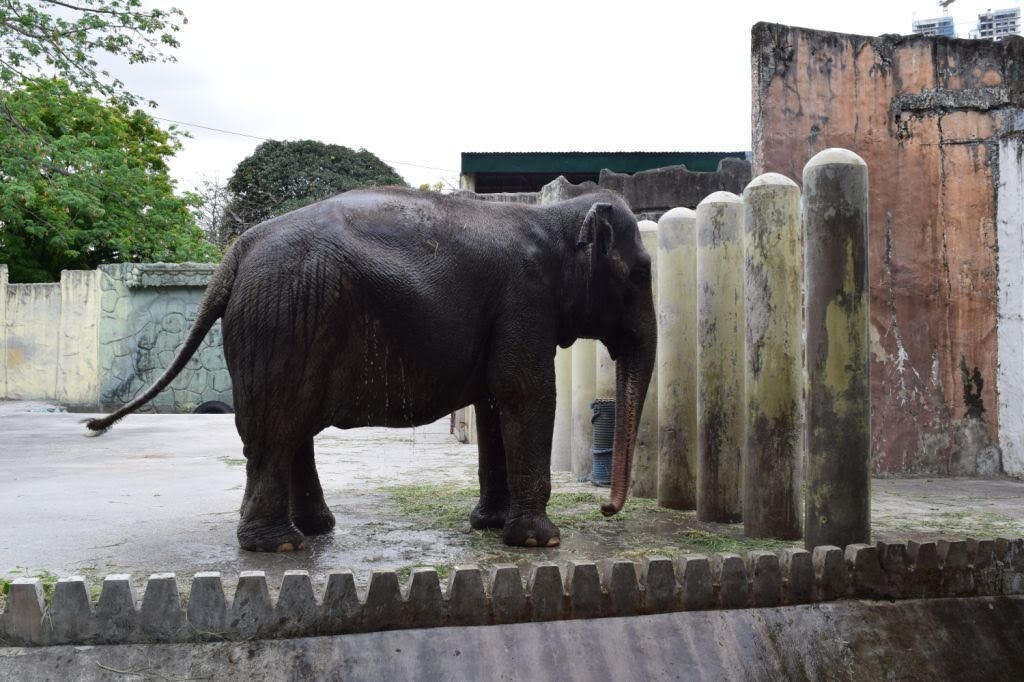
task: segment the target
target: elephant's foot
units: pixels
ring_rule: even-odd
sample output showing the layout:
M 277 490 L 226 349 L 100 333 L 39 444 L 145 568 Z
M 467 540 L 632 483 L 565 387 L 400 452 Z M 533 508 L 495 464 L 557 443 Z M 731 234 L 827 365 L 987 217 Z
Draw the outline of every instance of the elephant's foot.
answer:
M 511 518 L 506 522 L 503 532 L 503 543 L 512 546 L 541 547 L 557 547 L 560 543 L 560 534 L 558 528 L 549 520 L 545 514 L 536 514 L 534 515 L 525 515 Z
M 296 525 L 289 520 L 282 521 L 262 520 L 243 520 L 239 525 L 237 532 L 238 541 L 241 548 L 248 551 L 273 552 L 283 552 L 299 550 L 304 546 L 305 537 Z
M 292 520 L 294 524 L 304 535 L 309 536 L 324 534 L 332 531 L 335 526 L 335 518 L 333 513 L 325 506 L 322 510 L 301 514 L 293 515 Z
M 485 503 L 482 499 L 472 511 L 470 515 L 470 524 L 472 528 L 479 530 L 497 528 L 503 528 L 506 523 L 508 508 L 507 502 L 497 504 Z

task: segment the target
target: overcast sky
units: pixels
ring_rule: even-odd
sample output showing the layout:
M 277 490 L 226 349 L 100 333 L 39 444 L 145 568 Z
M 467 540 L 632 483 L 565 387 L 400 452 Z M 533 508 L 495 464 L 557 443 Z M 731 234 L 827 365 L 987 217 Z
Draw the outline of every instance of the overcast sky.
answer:
M 442 179 L 456 184 L 461 151 L 658 150 L 747 150 L 750 145 L 750 27 L 759 20 L 867 35 L 910 32 L 912 19 L 941 14 L 936 4 L 895 0 L 804 0 L 696 2 L 631 0 L 579 2 L 560 0 L 505 2 L 354 2 L 173 0 L 188 16 L 174 64 L 114 67 L 133 91 L 160 104 L 156 116 L 274 139 L 313 139 L 368 149 L 389 162 L 413 185 Z M 181 189 L 188 189 L 204 176 L 224 178 L 261 142 L 255 139 L 186 127 L 193 134 L 171 164 Z M 978 8 L 1019 6 L 1012 0 L 996 0 L 996 4 L 958 0 L 949 8 L 963 37 L 974 24 Z

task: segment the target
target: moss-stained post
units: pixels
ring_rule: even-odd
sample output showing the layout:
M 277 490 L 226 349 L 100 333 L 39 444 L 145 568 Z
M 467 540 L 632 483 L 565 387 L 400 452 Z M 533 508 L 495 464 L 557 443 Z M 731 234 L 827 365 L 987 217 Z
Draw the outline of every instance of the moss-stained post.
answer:
M 658 476 L 658 373 L 655 364 L 638 427 L 636 450 L 634 457 L 632 495 L 641 498 L 657 498 Z M 658 273 L 657 253 L 658 227 L 654 221 L 642 220 L 638 222 L 642 244 L 651 258 L 652 272 L 652 292 L 656 311 L 658 304 L 656 285 Z
M 571 445 L 572 439 L 572 409 L 571 348 L 556 347 L 555 358 L 556 405 L 552 443 L 551 466 L 553 471 L 569 471 L 572 467 Z
M 657 274 L 658 327 L 657 388 L 658 428 L 658 475 L 657 498 L 660 506 L 675 509 L 696 509 L 697 433 L 697 275 L 696 220 L 694 210 L 680 207 L 672 209 L 663 215 L 658 223 Z
M 571 468 L 578 481 L 589 480 L 592 462 L 592 429 L 591 425 L 592 411 L 590 406 L 595 397 L 595 341 L 588 339 L 578 339 L 572 347 L 571 360 L 572 410 Z
M 803 271 L 799 188 L 791 179 L 776 173 L 767 173 L 752 180 L 744 191 L 744 228 L 743 232 L 745 311 L 745 443 L 743 453 L 743 512 L 744 534 L 750 537 L 796 539 L 800 537 L 800 491 L 802 360 L 802 291 Z
M 805 521 L 805 546 L 830 545 L 842 546 L 870 541 L 870 413 L 869 390 L 867 252 L 868 206 L 868 170 L 864 160 L 849 150 L 832 148 L 820 152 L 807 163 L 803 172 L 803 221 L 805 241 L 807 404 L 807 448 Z
M 741 469 L 744 421 L 743 417 L 744 311 L 742 234 L 743 206 L 741 199 L 733 193 L 719 191 L 709 195 L 696 208 L 698 247 L 697 265 L 698 307 L 698 464 L 697 518 L 704 521 L 737 522 L 741 517 Z

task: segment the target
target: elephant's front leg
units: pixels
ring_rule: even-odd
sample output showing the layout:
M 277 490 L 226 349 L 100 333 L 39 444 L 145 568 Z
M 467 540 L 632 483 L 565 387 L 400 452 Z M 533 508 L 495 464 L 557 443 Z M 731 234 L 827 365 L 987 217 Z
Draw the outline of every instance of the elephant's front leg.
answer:
M 506 457 L 497 405 L 492 395 L 474 404 L 478 440 L 480 499 L 470 516 L 471 526 L 476 529 L 503 528 L 506 522 L 510 496 L 508 487 L 506 469 Z
M 552 547 L 560 544 L 560 531 L 546 516 L 546 507 L 551 492 L 550 469 L 551 444 L 554 421 L 555 395 L 553 353 L 534 354 L 531 364 L 526 367 L 514 367 L 499 395 L 499 407 L 502 436 L 505 447 L 507 477 L 510 499 L 508 515 L 503 530 L 503 540 L 507 545 Z

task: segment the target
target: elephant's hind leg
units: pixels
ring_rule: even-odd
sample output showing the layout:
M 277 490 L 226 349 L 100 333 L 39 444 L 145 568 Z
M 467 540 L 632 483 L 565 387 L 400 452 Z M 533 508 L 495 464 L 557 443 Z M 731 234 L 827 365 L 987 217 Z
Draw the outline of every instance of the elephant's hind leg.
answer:
M 315 465 L 313 440 L 309 439 L 300 446 L 295 455 L 291 470 L 290 497 L 290 516 L 296 527 L 306 535 L 316 535 L 330 532 L 335 527 L 335 517 L 325 502 L 322 488 Z
M 301 549 L 306 537 L 292 521 L 289 512 L 289 492 L 293 459 L 292 452 L 283 452 L 285 448 L 247 442 L 245 446 L 247 483 L 241 511 L 241 518 L 237 531 L 237 538 L 242 549 L 252 551 L 291 551 Z
M 474 404 L 478 439 L 480 499 L 470 516 L 470 524 L 474 529 L 503 528 L 506 522 L 509 503 L 509 494 L 506 471 L 506 457 L 502 437 L 500 420 L 494 398 L 490 396 Z

